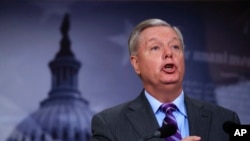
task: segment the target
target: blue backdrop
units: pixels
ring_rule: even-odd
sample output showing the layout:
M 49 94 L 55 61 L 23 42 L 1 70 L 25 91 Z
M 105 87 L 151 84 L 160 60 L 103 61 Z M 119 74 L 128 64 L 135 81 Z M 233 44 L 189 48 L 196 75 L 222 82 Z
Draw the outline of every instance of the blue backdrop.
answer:
M 61 36 L 59 29 L 65 13 L 69 13 L 71 25 L 69 35 L 72 43 L 71 47 L 76 57 L 82 64 L 78 77 L 78 87 L 83 98 L 89 102 L 89 107 L 94 113 L 134 98 L 138 95 L 142 88 L 141 82 L 134 72 L 129 61 L 127 42 L 130 32 L 137 23 L 148 18 L 160 18 L 180 28 L 184 36 L 185 47 L 186 73 L 184 84 L 184 90 L 188 95 L 214 103 L 236 111 L 239 115 L 242 123 L 250 123 L 249 103 L 250 97 L 250 47 L 250 8 L 248 3 L 224 2 L 122 2 L 97 2 L 69 1 L 38 2 L 27 0 L 28 1 L 1 2 L 0 7 L 0 125 L 0 140 L 5 140 L 19 123 L 31 113 L 39 109 L 39 103 L 46 98 L 51 88 L 51 75 L 47 64 L 52 60 L 59 49 L 59 43 Z

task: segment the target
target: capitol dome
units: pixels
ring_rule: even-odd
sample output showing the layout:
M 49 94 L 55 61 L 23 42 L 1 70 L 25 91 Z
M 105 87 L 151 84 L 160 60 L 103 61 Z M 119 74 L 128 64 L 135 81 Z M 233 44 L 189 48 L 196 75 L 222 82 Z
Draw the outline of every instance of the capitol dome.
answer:
M 52 87 L 49 93 L 47 98 L 40 103 L 40 108 L 36 111 L 32 113 L 25 119 L 19 124 L 15 128 L 7 140 L 8 141 L 88 141 L 90 138 L 91 132 L 90 128 L 91 120 L 93 113 L 88 106 L 88 101 L 82 98 L 81 94 L 77 88 L 77 76 L 82 63 L 76 60 L 74 54 L 71 50 L 70 44 L 71 46 L 70 40 L 68 36 L 69 26 L 70 28 L 69 16 L 70 15 L 66 14 L 62 23 L 61 29 L 62 37 L 60 44 L 60 49 L 53 60 L 49 64 L 50 69 L 52 74 Z

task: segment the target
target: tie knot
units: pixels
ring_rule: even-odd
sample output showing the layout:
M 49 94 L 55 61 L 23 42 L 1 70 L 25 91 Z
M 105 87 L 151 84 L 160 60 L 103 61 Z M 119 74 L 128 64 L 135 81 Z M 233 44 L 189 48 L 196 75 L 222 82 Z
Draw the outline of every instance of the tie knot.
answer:
M 166 104 L 162 104 L 160 108 L 163 112 L 167 114 L 171 113 L 176 110 L 177 110 L 177 106 L 175 104 L 171 103 L 164 103 Z

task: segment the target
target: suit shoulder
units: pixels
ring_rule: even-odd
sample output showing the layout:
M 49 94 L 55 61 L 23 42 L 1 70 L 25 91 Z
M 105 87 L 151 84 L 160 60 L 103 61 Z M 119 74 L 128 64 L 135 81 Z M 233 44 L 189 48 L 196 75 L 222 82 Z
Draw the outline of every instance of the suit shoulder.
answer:
M 127 111 L 129 104 L 130 106 L 131 101 L 130 101 L 123 103 L 106 109 L 105 109 L 102 111 L 95 114 L 95 115 L 104 116 L 102 117 L 107 117 L 111 116 L 113 117 L 118 116 L 124 113 L 125 111 L 126 109 Z
M 192 104 L 197 105 L 201 107 L 205 110 L 206 110 L 218 113 L 227 114 L 235 114 L 235 111 L 229 109 L 219 105 L 212 103 L 211 103 L 204 101 L 196 99 L 190 98 L 188 98 L 190 102 L 191 100 Z

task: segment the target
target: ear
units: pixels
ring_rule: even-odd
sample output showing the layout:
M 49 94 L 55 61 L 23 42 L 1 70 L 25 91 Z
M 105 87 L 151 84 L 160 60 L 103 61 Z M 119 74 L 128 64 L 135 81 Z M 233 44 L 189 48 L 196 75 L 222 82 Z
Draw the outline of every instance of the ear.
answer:
M 134 55 L 132 56 L 130 56 L 130 61 L 135 71 L 139 76 L 140 74 L 140 70 L 139 66 L 138 57 Z

